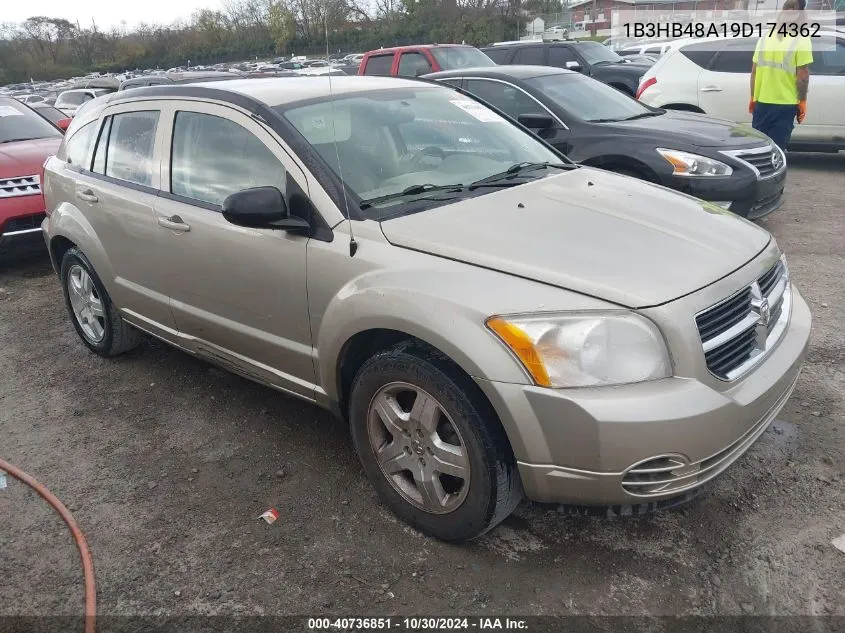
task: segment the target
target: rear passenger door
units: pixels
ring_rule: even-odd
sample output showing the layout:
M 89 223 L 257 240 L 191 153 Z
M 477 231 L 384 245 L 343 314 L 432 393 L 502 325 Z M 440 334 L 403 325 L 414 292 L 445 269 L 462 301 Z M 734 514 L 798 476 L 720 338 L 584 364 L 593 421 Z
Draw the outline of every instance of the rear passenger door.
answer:
M 306 287 L 306 248 L 309 237 L 279 230 L 246 228 L 229 223 L 222 215 L 222 202 L 229 194 L 256 186 L 274 186 L 284 194 L 292 213 L 297 205 L 291 205 L 291 195 L 308 196 L 305 174 L 264 126 L 237 109 L 222 105 L 188 102 L 174 104 L 162 122 L 172 133 L 165 143 L 162 170 L 162 191 L 154 206 L 159 238 L 169 262 L 168 284 L 174 318 L 185 346 L 253 378 L 312 399 L 315 381 Z
M 175 332 L 166 286 L 166 264 L 156 250 L 157 229 L 153 209 L 160 185 L 159 156 L 165 133 L 161 126 L 161 110 L 150 102 L 108 107 L 97 122 L 92 123 L 92 154 L 76 158 L 81 163 L 75 191 L 78 206 L 82 206 L 109 260 L 110 277 L 107 286 L 114 302 L 129 321 L 168 340 L 173 340 Z

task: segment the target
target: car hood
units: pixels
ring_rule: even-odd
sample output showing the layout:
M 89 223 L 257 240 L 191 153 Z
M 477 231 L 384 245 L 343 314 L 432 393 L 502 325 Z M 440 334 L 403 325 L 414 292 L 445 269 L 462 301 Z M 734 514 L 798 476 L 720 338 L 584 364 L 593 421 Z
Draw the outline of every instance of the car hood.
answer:
M 668 110 L 662 115 L 615 123 L 601 124 L 613 128 L 621 134 L 628 135 L 640 133 L 651 139 L 658 140 L 665 139 L 669 147 L 676 147 L 671 141 L 681 141 L 700 147 L 707 147 L 723 149 L 733 149 L 772 144 L 768 137 L 747 125 L 698 113 Z
M 42 166 L 47 157 L 56 154 L 61 143 L 62 137 L 38 139 L 0 144 L 0 178 L 7 178 L 39 174 Z
M 768 245 L 771 236 L 759 227 L 713 205 L 642 181 L 589 168 L 580 168 L 566 173 L 380 223 L 387 240 L 395 245 L 527 278 L 634 308 L 659 305 L 695 291 L 726 276 L 750 261 Z

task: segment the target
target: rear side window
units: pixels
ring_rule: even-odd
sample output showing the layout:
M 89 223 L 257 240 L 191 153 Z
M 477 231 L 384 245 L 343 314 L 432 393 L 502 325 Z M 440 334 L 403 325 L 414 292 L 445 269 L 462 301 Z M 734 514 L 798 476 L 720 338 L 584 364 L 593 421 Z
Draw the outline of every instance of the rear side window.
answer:
M 533 45 L 520 49 L 517 53 L 514 60 L 514 64 L 527 65 L 546 65 L 546 47 L 542 46 Z
M 432 69 L 430 64 L 423 54 L 417 52 L 401 53 L 398 71 L 398 76 L 414 77 L 431 72 Z
M 694 63 L 702 68 L 707 68 L 717 51 L 713 43 L 709 42 L 701 42 L 703 43 L 693 44 L 680 49 L 680 53 Z
M 753 55 L 756 44 L 753 40 L 742 40 L 732 41 L 727 47 L 719 51 L 711 62 L 710 70 L 715 72 L 736 73 L 751 73 Z
M 110 129 L 102 131 L 104 135 L 108 132 L 107 148 L 103 158 L 105 175 L 138 185 L 151 186 L 154 165 L 153 156 L 157 125 L 159 117 L 159 111 L 141 111 L 116 114 L 111 117 Z M 100 146 L 104 143 L 98 143 L 98 155 Z
M 66 163 L 86 169 L 90 168 L 90 152 L 97 126 L 95 120 L 86 124 L 74 133 L 72 137 L 67 140 L 65 146 Z
M 505 64 L 509 56 L 510 50 L 504 47 L 495 47 L 491 48 L 482 49 L 484 53 L 497 64 Z
M 388 76 L 391 74 L 393 58 L 395 56 L 392 54 L 372 56 L 366 62 L 364 74 L 367 75 L 383 75 Z
M 218 206 L 228 195 L 249 188 L 263 186 L 273 186 L 285 193 L 285 170 L 278 158 L 251 132 L 231 120 L 217 116 L 192 112 L 178 112 L 174 127 L 171 164 L 171 193 Z

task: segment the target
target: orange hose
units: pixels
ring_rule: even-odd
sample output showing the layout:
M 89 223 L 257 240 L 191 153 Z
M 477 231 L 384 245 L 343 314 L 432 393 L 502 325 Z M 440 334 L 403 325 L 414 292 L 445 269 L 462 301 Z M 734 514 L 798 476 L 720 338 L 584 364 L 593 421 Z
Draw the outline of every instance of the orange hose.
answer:
M 0 459 L 0 469 L 29 486 L 34 490 L 52 506 L 62 518 L 69 528 L 79 550 L 83 565 L 85 593 L 85 633 L 95 633 L 96 603 L 96 591 L 93 562 L 85 537 L 70 513 L 60 500 L 56 497 L 42 484 L 29 475 L 12 465 Z

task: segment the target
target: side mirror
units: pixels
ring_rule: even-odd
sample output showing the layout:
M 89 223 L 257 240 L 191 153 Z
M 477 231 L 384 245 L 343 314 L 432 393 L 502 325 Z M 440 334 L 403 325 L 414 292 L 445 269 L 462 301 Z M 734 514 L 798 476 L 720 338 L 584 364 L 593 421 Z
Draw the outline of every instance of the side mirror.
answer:
M 242 190 L 228 196 L 223 202 L 223 216 L 229 222 L 235 225 L 253 228 L 265 228 L 295 231 L 304 231 L 310 229 L 310 224 L 304 219 L 290 215 L 283 195 L 276 187 L 266 186 Z
M 555 120 L 551 115 L 545 114 L 538 114 L 533 113 L 529 114 L 520 114 L 517 119 L 519 123 L 527 128 L 534 130 L 543 130 L 551 128 L 555 126 Z
M 56 124 L 57 127 L 64 132 L 66 132 L 72 122 L 72 118 L 64 118 L 57 121 Z
M 579 62 L 575 61 L 568 61 L 564 64 L 567 69 L 575 71 L 580 72 L 582 68 Z

